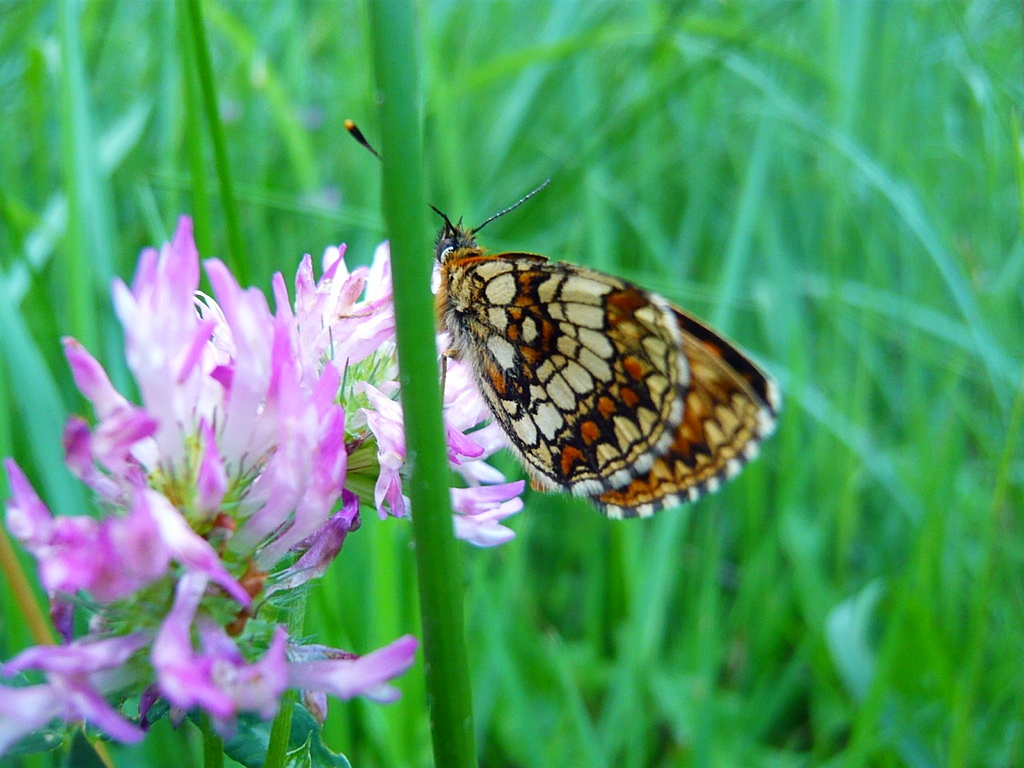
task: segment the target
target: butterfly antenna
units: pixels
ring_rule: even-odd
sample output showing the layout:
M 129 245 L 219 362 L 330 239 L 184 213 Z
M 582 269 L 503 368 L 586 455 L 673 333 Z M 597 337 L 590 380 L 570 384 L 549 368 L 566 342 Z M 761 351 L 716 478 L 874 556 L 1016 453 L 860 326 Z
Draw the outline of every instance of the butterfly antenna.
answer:
M 434 205 L 428 206 L 437 214 L 442 218 L 446 225 L 448 229 L 454 231 L 455 227 L 450 220 L 448 216 Z
M 472 236 L 480 232 L 487 224 L 517 208 L 542 190 L 551 182 L 549 178 L 536 188 L 508 207 L 491 216 L 471 231 Z
M 371 145 L 355 122 L 351 119 L 347 119 L 343 122 L 345 128 L 355 140 L 375 156 L 378 160 L 382 160 L 381 156 L 375 148 Z
M 484 228 L 487 224 L 517 208 L 546 187 L 550 183 L 550 179 L 546 179 L 543 183 L 513 204 L 493 215 L 472 230 L 470 234 L 474 235 Z M 379 160 L 382 160 L 382 156 L 369 142 L 356 123 L 350 119 L 345 119 L 343 125 L 352 137 Z M 431 204 L 431 209 L 443 219 L 449 229 L 454 231 L 455 227 L 446 214 Z
M 346 119 L 343 124 L 345 128 L 356 141 L 375 156 L 378 160 L 382 161 L 382 157 L 378 151 L 371 145 L 356 123 L 350 119 Z M 429 207 L 442 217 L 449 229 L 455 230 L 447 215 L 431 204 Z

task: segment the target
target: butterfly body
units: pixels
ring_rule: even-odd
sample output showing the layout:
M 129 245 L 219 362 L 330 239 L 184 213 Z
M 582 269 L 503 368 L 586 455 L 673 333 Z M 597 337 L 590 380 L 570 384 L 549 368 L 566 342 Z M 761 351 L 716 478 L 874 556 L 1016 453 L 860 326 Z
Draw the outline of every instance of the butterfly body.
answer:
M 778 397 L 772 380 L 721 336 L 656 294 L 605 273 L 527 253 L 489 254 L 476 244 L 475 232 L 446 220 L 435 247 L 441 279 L 436 300 L 439 321 L 452 337 L 452 352 L 470 365 L 485 401 L 536 486 L 548 490 L 563 490 L 591 499 L 608 517 L 643 517 L 714 490 L 756 454 L 758 444 L 773 430 Z

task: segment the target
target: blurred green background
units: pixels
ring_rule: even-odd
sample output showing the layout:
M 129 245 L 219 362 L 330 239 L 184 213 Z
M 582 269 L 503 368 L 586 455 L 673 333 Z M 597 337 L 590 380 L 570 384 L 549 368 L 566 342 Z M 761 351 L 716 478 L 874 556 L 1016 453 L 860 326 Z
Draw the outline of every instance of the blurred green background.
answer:
M 1024 464 L 1021 453 L 1024 275 L 1019 114 L 1022 92 L 1021 7 L 1009 1 L 718 2 L 483 1 L 422 3 L 420 21 L 425 151 L 432 203 L 475 224 L 550 177 L 551 187 L 484 233 L 491 250 L 530 250 L 627 276 L 706 318 L 751 351 L 780 381 L 785 400 L 779 430 L 740 478 L 714 496 L 647 521 L 608 522 L 582 502 L 534 494 L 511 524 L 519 538 L 496 550 L 464 549 L 468 638 L 482 766 L 1015 766 L 1024 764 Z M 82 339 L 130 393 L 108 291 L 113 275 L 130 278 L 140 248 L 165 241 L 182 212 L 196 216 L 202 254 L 229 259 L 243 281 L 267 289 L 274 270 L 291 282 L 302 254 L 347 241 L 351 262 L 368 261 L 381 236 L 378 163 L 348 139 L 341 121 L 355 117 L 372 141 L 378 134 L 364 6 L 347 2 L 203 2 L 243 252 L 232 251 L 208 132 L 198 111 L 176 4 L 168 2 L 7 2 L 0 5 L 0 455 L 15 455 L 57 512 L 82 511 L 88 501 L 61 465 L 60 431 L 68 412 L 88 412 L 73 388 L 58 342 L 65 333 Z M 363 653 L 418 627 L 408 525 L 369 513 L 310 600 L 307 629 L 318 641 Z M 421 669 L 399 680 L 405 697 L 387 709 L 360 701 L 332 703 L 326 740 L 358 766 L 424 766 L 431 757 Z M 111 749 L 117 765 L 198 765 L 197 733 L 161 722 L 141 747 Z M 0 584 L 0 659 L 31 643 L 4 584 Z

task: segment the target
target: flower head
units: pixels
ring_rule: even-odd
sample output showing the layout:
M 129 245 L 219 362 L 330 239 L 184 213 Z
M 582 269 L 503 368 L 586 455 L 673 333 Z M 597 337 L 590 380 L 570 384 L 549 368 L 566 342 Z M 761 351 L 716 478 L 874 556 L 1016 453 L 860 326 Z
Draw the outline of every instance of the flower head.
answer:
M 171 244 L 142 252 L 132 285 L 114 282 L 114 305 L 125 332 L 126 358 L 141 398 L 136 404 L 117 391 L 100 363 L 76 339 L 63 340 L 74 383 L 92 405 L 95 423 L 73 416 L 64 430 L 66 465 L 93 492 L 100 515 L 52 515 L 13 459 L 5 462 L 11 490 L 6 519 L 8 529 L 37 560 L 41 582 L 53 601 L 67 643 L 62 647 L 31 648 L 0 666 L 0 677 L 17 678 L 18 686 L 0 686 L 0 754 L 20 737 L 54 720 L 86 720 L 118 740 L 137 740 L 144 731 L 107 699 L 140 694 L 141 725 L 161 697 L 178 713 L 201 707 L 226 732 L 243 711 L 273 717 L 284 689 L 300 687 L 321 714 L 328 695 L 391 701 L 398 692 L 387 683 L 411 665 L 418 642 L 408 635 L 364 656 L 294 640 L 279 623 L 292 592 L 322 574 L 360 523 L 360 503 L 373 504 L 381 516 L 406 517 L 411 510 L 401 490 L 406 457 L 396 358 L 388 249 L 379 247 L 371 267 L 347 270 L 343 248 L 328 248 L 319 281 L 307 255 L 298 268 L 293 304 L 280 273 L 273 278 L 274 313 L 259 290 L 242 288 L 220 260 L 203 262 L 213 295 L 199 293 L 200 263 L 189 220 L 183 217 Z M 510 483 L 483 461 L 503 445 L 500 430 L 480 426 L 488 414 L 465 368 L 454 360 L 448 368 L 444 410 L 450 462 L 465 487 L 452 489 L 455 534 L 482 547 L 502 543 L 513 535 L 500 521 L 521 508 L 522 483 Z M 71 610 L 91 610 L 88 634 L 73 639 Z M 26 685 L 26 674 L 44 681 Z

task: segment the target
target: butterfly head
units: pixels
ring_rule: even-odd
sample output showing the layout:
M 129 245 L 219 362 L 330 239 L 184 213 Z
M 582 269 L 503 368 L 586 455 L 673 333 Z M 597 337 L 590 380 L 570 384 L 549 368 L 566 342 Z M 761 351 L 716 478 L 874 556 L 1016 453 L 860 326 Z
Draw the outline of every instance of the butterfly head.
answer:
M 546 181 L 512 205 L 496 213 L 474 228 L 463 227 L 461 217 L 454 225 L 447 215 L 431 204 L 432 210 L 440 216 L 444 223 L 438 235 L 435 248 L 435 257 L 439 264 L 444 264 L 453 254 L 466 249 L 478 249 L 476 235 L 489 223 L 515 209 L 547 186 L 550 180 Z
M 457 222 L 453 223 L 445 213 L 435 207 L 430 207 L 442 218 L 443 224 L 437 236 L 435 247 L 435 259 L 442 265 L 452 254 L 465 249 L 472 249 L 477 247 L 475 235 L 480 228 L 472 229 L 463 226 L 461 217 Z

